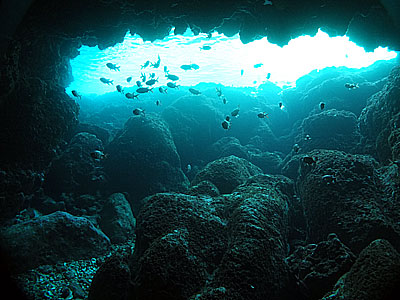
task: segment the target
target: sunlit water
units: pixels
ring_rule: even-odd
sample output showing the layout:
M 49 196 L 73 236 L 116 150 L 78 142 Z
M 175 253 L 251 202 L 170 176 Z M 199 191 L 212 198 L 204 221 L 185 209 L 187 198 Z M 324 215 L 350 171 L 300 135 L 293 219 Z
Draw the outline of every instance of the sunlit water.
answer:
M 380 47 L 373 52 L 365 52 L 363 48 L 350 41 L 347 36 L 330 38 L 326 33 L 319 31 L 314 37 L 304 36 L 291 40 L 288 45 L 281 47 L 271 43 L 265 38 L 246 44 L 241 43 L 238 35 L 229 38 L 221 34 L 213 33 L 210 38 L 205 34 L 195 35 L 189 30 L 183 35 L 174 35 L 172 31 L 165 39 L 152 42 L 145 42 L 137 35 L 126 34 L 124 42 L 100 51 L 97 47 L 82 46 L 80 50 L 80 55 L 71 61 L 72 71 L 74 80 L 66 91 L 77 90 L 81 95 L 94 94 L 102 94 L 117 90 L 114 87 L 119 84 L 125 87 L 131 87 L 139 80 L 141 73 L 145 73 L 148 80 L 150 73 L 155 73 L 159 81 L 154 85 L 156 88 L 167 83 L 164 71 L 164 66 L 168 68 L 170 74 L 178 75 L 179 79 L 176 83 L 183 86 L 194 86 L 201 82 L 212 82 L 234 87 L 257 86 L 267 81 L 268 72 L 270 81 L 280 86 L 287 85 L 293 85 L 298 78 L 312 71 L 334 66 L 346 66 L 352 68 L 359 68 L 368 66 L 379 60 L 388 60 L 396 57 L 396 52 Z M 159 55 L 161 59 L 161 65 L 157 69 L 150 66 L 142 70 L 141 66 L 148 60 L 155 63 Z M 197 64 L 200 69 L 184 71 L 180 67 L 185 64 Z M 120 71 L 111 70 L 105 65 L 110 62 L 120 66 Z M 98 80 L 102 77 L 113 80 L 113 85 L 107 85 Z M 129 84 L 126 79 L 132 76 L 132 80 Z M 203 46 L 209 46 L 210 50 L 204 50 Z

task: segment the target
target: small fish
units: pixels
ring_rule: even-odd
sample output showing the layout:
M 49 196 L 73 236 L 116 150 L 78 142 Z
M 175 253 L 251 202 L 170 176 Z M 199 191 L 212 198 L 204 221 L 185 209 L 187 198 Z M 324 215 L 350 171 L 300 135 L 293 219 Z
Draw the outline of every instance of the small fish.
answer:
M 180 68 L 186 71 L 189 70 L 193 69 L 192 68 L 191 65 L 181 65 Z
M 259 113 L 258 116 L 257 114 L 258 118 L 262 118 L 260 119 L 264 118 L 268 118 L 268 114 L 265 112 L 261 112 L 263 113 Z
M 95 160 L 101 160 L 107 158 L 107 154 L 105 154 L 101 151 L 100 150 L 96 150 L 92 152 L 91 151 L 90 156 Z
M 216 92 L 218 97 L 222 97 L 223 96 L 221 88 L 216 88 Z
M 231 112 L 231 116 L 236 117 L 239 115 L 240 108 L 239 104 L 238 107 L 234 110 Z
M 189 88 L 189 90 L 192 94 L 197 95 L 201 94 L 202 93 L 198 90 L 193 88 Z
M 71 92 L 74 97 L 81 99 L 82 96 L 75 90 L 72 90 Z
M 161 101 L 160 100 L 156 100 L 155 104 L 157 105 L 155 106 L 161 106 Z
M 150 85 L 148 86 L 154 85 L 157 81 L 158 83 L 158 78 L 156 79 L 151 79 L 147 81 L 146 80 L 146 85 Z
M 125 94 L 126 98 L 131 99 L 138 98 L 139 94 L 131 93 L 127 93 Z
M 271 76 L 271 73 L 268 73 L 266 77 L 267 80 L 269 80 Z
M 136 85 L 139 87 L 142 87 L 142 85 L 141 81 L 136 81 Z
M 243 76 L 244 72 L 243 68 L 242 70 L 241 68 L 241 76 Z
M 293 147 L 293 151 L 296 153 L 298 153 L 300 149 L 300 146 L 298 144 L 294 144 Z
M 282 102 L 279 102 L 279 107 L 282 111 L 283 110 L 285 106 L 284 106 Z
M 169 73 L 169 71 L 167 67 L 168 66 L 164 66 L 164 71 L 165 73 Z
M 131 76 L 126 79 L 126 80 L 129 84 L 131 82 L 132 78 Z
M 254 65 L 254 68 L 259 68 L 264 65 L 263 64 L 263 63 L 258 63 Z
M 263 4 L 264 6 L 267 5 L 272 5 L 273 4 L 272 1 L 268 0 L 265 0 Z
M 133 114 L 137 116 L 142 115 L 145 117 L 145 110 L 139 108 L 135 108 L 132 112 Z
M 145 73 L 141 73 L 140 79 L 141 77 L 142 81 L 142 82 L 146 82 L 146 74 Z
M 174 81 L 180 80 L 179 79 L 179 77 L 175 75 L 170 74 L 166 74 L 167 79 Z
M 159 88 L 159 92 L 163 94 L 167 94 L 167 88 L 165 87 L 166 88 L 160 87 Z
M 310 141 L 311 139 L 310 135 L 308 134 L 306 134 L 304 138 L 305 141 Z
M 140 88 L 139 88 L 135 91 L 138 93 L 146 93 L 150 91 L 151 92 L 154 92 L 152 91 L 153 89 L 154 88 L 142 87 Z
M 186 172 L 189 173 L 191 172 L 192 168 L 190 164 L 189 163 L 186 167 Z
M 347 88 L 350 90 L 359 88 L 359 87 L 358 83 L 346 83 L 345 86 Z
M 321 110 L 324 110 L 325 106 L 325 103 L 324 102 L 320 102 L 319 106 Z
M 148 59 L 142 66 L 141 64 L 141 69 L 143 69 L 149 66 L 150 65 L 150 61 Z
M 119 71 L 120 71 L 120 66 L 118 66 L 115 64 L 111 63 L 107 63 L 106 65 L 110 70 Z
M 123 94 L 124 93 L 123 88 L 121 85 L 117 85 L 116 88 L 119 93 Z
M 190 64 L 191 68 L 195 70 L 198 70 L 200 67 L 196 64 Z
M 212 34 L 210 31 L 207 35 L 207 38 L 210 39 L 212 38 Z
M 155 75 L 155 73 L 151 73 L 150 76 L 150 78 L 155 78 L 156 73 Z
M 155 68 L 158 68 L 160 65 L 161 60 L 159 55 L 158 54 L 158 59 L 156 63 L 151 63 L 151 66 Z
M 227 104 L 227 100 L 226 97 L 225 98 L 224 96 L 222 100 L 223 104 Z
M 101 79 L 100 77 L 100 81 L 105 84 L 109 85 L 109 84 L 113 85 L 113 80 L 107 79 L 102 77 Z
M 230 129 L 231 124 L 229 120 L 230 120 L 229 117 L 229 115 L 221 124 L 223 129 L 227 130 Z
M 176 84 L 172 82 L 168 82 L 167 85 L 169 88 L 175 88 L 179 89 L 179 85 L 176 85 Z
M 200 47 L 200 50 L 211 50 L 212 49 L 211 46 L 207 45 L 202 45 L 204 46 Z

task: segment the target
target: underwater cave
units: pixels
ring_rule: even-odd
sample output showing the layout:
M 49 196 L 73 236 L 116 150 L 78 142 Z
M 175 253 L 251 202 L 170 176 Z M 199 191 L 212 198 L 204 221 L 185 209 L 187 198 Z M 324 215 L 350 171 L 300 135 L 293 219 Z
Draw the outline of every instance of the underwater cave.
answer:
M 345 1 L 315 0 L 304 2 L 285 0 L 166 0 L 162 1 L 108 0 L 53 1 L 47 0 L 5 0 L 0 3 L 1 28 L 0 151 L 0 244 L 3 293 L 13 293 L 15 299 L 398 299 L 400 278 L 400 2 L 392 0 Z

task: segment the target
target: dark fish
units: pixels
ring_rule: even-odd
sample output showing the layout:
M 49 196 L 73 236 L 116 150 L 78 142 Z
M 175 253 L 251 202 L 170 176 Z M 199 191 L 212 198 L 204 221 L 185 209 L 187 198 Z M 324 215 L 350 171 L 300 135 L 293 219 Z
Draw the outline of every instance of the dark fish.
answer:
M 81 99 L 81 96 L 76 90 L 72 90 L 71 92 L 74 97 Z
M 135 91 L 138 93 L 146 93 L 150 91 L 152 92 L 153 88 L 143 87 L 139 88 Z
M 211 50 L 211 46 L 207 45 L 202 45 L 204 46 L 200 47 L 200 50 Z
M 359 85 L 356 83 L 347 83 L 346 82 L 345 87 L 349 89 L 349 90 L 359 88 Z
M 123 87 L 121 85 L 117 85 L 116 88 L 118 92 L 123 94 Z
M 142 80 L 142 82 L 145 82 L 146 80 L 146 74 L 145 73 L 141 73 L 141 76 L 140 76 Z
M 313 165 L 316 164 L 317 160 L 316 156 L 315 158 L 307 155 L 305 156 L 304 156 L 302 160 L 303 160 L 303 162 L 309 165 Z
M 179 89 L 179 85 L 176 85 L 176 84 L 172 82 L 168 82 L 167 85 L 169 88 L 175 88 Z
M 127 93 L 125 94 L 126 98 L 131 99 L 138 98 L 139 95 L 137 94 L 131 93 Z
M 90 155 L 93 159 L 97 160 L 101 160 L 107 157 L 107 155 L 103 153 L 103 152 L 99 150 L 96 150 L 92 152 L 91 151 Z
M 155 68 L 158 68 L 160 65 L 161 60 L 159 55 L 158 54 L 158 59 L 156 63 L 152 63 L 151 66 Z
M 310 141 L 311 139 L 310 135 L 308 134 L 306 134 L 304 140 L 306 141 Z
M 180 80 L 179 79 L 179 77 L 175 75 L 170 74 L 166 74 L 167 79 L 174 81 Z
M 221 124 L 223 128 L 223 129 L 228 130 L 230 127 L 230 122 L 228 120 L 224 120 Z
M 293 151 L 296 153 L 298 153 L 300 149 L 300 146 L 298 144 L 294 144 L 293 147 Z
M 146 85 L 150 85 L 148 86 L 154 85 L 157 81 L 158 83 L 158 79 L 151 79 L 147 81 L 146 80 Z
M 222 100 L 223 104 L 227 104 L 227 100 L 224 96 Z
M 237 108 L 231 112 L 231 114 L 233 117 L 237 117 L 239 113 L 240 109 L 239 105 L 238 108 Z
M 324 110 L 325 107 L 325 103 L 323 102 L 322 101 L 319 105 L 321 110 Z
M 257 115 L 259 119 L 260 118 L 268 118 L 268 114 L 264 112 L 260 113 Z
M 169 73 L 169 71 L 167 67 L 168 66 L 164 66 L 164 71 L 165 73 Z
M 222 91 L 221 88 L 218 88 L 216 87 L 217 96 L 220 97 L 224 96 L 222 95 Z
M 241 76 L 243 76 L 244 72 L 243 68 L 242 70 L 241 68 Z
M 197 70 L 200 68 L 197 64 L 192 64 L 190 65 L 192 69 Z
M 187 70 L 191 70 L 192 69 L 191 65 L 181 65 L 180 68 L 186 71 Z
M 101 79 L 100 77 L 100 81 L 105 84 L 109 85 L 109 84 L 113 85 L 113 80 L 107 79 L 102 77 Z
M 279 108 L 282 109 L 284 108 L 284 106 L 282 102 L 279 102 Z
M 137 108 L 132 111 L 134 115 L 139 116 L 139 115 L 143 115 L 145 118 L 145 111 L 139 108 Z
M 267 80 L 269 80 L 271 76 L 271 73 L 268 73 L 266 77 Z
M 151 61 L 146 61 L 141 67 L 141 69 L 143 69 L 149 66 L 150 62 Z
M 189 88 L 189 90 L 192 94 L 197 95 L 201 94 L 201 92 L 200 91 L 193 88 Z
M 129 83 L 132 79 L 132 77 L 129 77 L 125 80 Z
M 156 100 L 156 105 L 159 106 L 161 105 L 161 101 L 160 100 Z
M 159 92 L 163 94 L 167 94 L 167 88 L 159 87 Z
M 151 73 L 150 76 L 150 78 L 155 78 L 156 73 L 155 75 L 155 73 Z
M 107 63 L 106 66 L 111 70 L 118 71 L 116 70 L 120 71 L 119 68 L 120 70 L 120 66 L 118 66 L 115 64 L 111 63 Z
M 142 85 L 141 81 L 136 81 L 136 85 L 139 87 L 143 86 Z
M 262 63 L 258 63 L 254 65 L 254 68 L 259 68 L 264 65 Z

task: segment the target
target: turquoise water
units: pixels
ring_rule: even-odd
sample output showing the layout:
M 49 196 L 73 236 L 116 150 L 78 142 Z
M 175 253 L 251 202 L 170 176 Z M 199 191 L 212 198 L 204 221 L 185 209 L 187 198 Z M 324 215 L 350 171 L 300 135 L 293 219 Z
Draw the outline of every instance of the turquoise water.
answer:
M 319 31 L 314 37 L 303 36 L 293 40 L 286 46 L 282 47 L 272 44 L 265 38 L 246 44 L 241 43 L 238 35 L 227 37 L 222 34 L 213 33 L 211 37 L 204 34 L 195 35 L 189 30 L 183 35 L 174 35 L 172 31 L 165 39 L 152 42 L 144 42 L 139 36 L 127 34 L 123 43 L 101 50 L 96 47 L 83 46 L 80 50 L 80 55 L 71 61 L 74 81 L 66 91 L 77 90 L 81 95 L 94 94 L 102 94 L 115 91 L 115 85 L 134 86 L 143 71 L 148 79 L 150 73 L 154 73 L 160 81 L 154 86 L 166 85 L 167 81 L 163 70 L 166 66 L 171 73 L 179 77 L 177 84 L 185 86 L 194 86 L 201 82 L 210 82 L 217 83 L 227 86 L 240 87 L 257 86 L 269 80 L 279 86 L 294 85 L 298 78 L 314 70 L 334 66 L 346 66 L 352 68 L 359 68 L 368 66 L 378 60 L 388 60 L 396 57 L 396 52 L 390 51 L 386 48 L 378 48 L 373 52 L 365 52 L 363 48 L 358 46 L 349 40 L 347 36 L 330 38 L 326 33 Z M 147 61 L 156 62 L 160 55 L 161 63 L 159 68 L 148 67 L 141 70 L 141 66 Z M 186 71 L 179 68 L 185 64 L 197 64 L 199 69 Z M 105 65 L 112 62 L 120 67 L 120 71 L 111 70 Z M 99 81 L 101 77 L 113 80 L 114 85 L 106 85 Z M 133 78 L 129 84 L 125 79 L 129 77 Z M 204 50 L 204 46 L 209 46 L 210 50 Z

